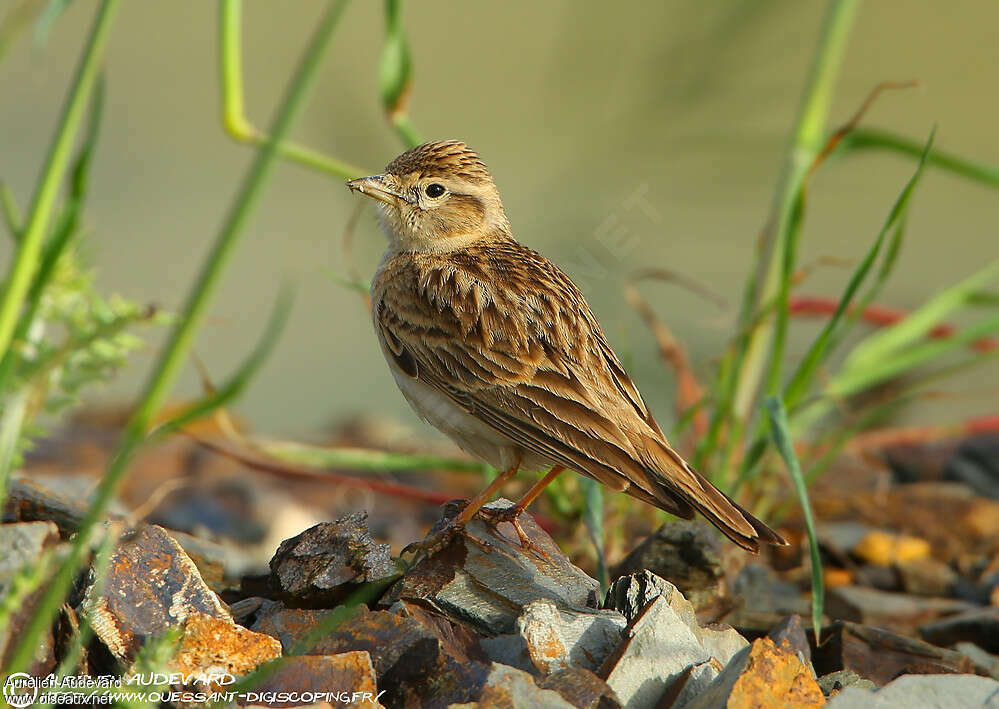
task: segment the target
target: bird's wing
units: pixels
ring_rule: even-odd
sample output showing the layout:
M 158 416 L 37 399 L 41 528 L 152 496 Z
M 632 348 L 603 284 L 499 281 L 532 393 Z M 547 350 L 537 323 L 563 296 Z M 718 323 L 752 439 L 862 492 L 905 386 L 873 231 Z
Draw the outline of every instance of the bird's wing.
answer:
M 689 467 L 667 442 L 634 385 L 610 347 L 580 292 L 566 275 L 541 256 L 515 243 L 426 262 L 412 258 L 383 272 L 376 290 L 374 317 L 380 336 L 401 370 L 447 395 L 453 402 L 522 447 L 678 515 L 689 518 L 698 509 L 734 541 L 747 548 L 758 548 L 757 537 L 778 537 Z

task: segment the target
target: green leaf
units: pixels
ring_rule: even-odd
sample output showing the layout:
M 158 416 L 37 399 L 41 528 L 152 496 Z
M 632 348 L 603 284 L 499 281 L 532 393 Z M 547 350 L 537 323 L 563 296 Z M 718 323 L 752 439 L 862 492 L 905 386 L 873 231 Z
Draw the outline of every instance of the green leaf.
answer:
M 596 481 L 587 477 L 581 477 L 580 481 L 584 494 L 583 520 L 596 553 L 599 580 L 602 593 L 609 587 L 609 575 L 605 552 L 604 515 L 604 500 L 602 486 Z
M 812 510 L 805 481 L 793 445 L 789 430 L 786 411 L 780 397 L 768 397 L 765 403 L 769 415 L 773 440 L 788 469 L 801 506 L 808 538 L 811 563 L 812 621 L 816 642 L 819 642 L 824 604 L 824 585 L 823 572 Z
M 852 274 L 835 310 L 799 364 L 784 390 L 783 398 L 787 405 L 793 409 L 810 389 L 815 376 L 830 350 L 830 345 L 843 317 L 848 313 L 854 298 L 876 262 L 886 237 L 904 218 L 912 194 L 923 174 L 927 157 L 933 145 L 935 133 L 934 127 L 925 145 L 921 159 L 915 172 L 909 180 L 896 200 L 885 222 L 864 258 Z M 896 230 L 886 258 L 879 275 L 879 282 L 885 278 L 895 260 L 902 233 Z

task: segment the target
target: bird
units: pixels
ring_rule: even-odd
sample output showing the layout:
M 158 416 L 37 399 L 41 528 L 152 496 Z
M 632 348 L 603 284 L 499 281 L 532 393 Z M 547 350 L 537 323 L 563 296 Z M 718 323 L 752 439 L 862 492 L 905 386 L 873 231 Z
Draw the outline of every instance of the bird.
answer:
M 572 470 L 678 517 L 691 519 L 697 511 L 739 547 L 757 553 L 761 544 L 784 545 L 788 542 L 694 470 L 668 442 L 638 390 L 614 352 L 584 296 L 568 275 L 543 255 L 516 241 L 493 177 L 480 157 L 461 140 L 440 140 L 415 146 L 389 162 L 383 173 L 347 181 L 347 188 L 377 201 L 378 218 L 389 242 L 371 282 L 371 311 L 377 339 L 399 389 L 417 414 L 467 451 L 500 471 L 489 485 L 471 499 L 440 534 L 453 534 L 478 514 L 512 522 L 525 547 L 529 542 L 517 520 L 531 502 L 564 470 Z M 548 471 L 511 507 L 497 513 L 482 507 L 518 471 Z

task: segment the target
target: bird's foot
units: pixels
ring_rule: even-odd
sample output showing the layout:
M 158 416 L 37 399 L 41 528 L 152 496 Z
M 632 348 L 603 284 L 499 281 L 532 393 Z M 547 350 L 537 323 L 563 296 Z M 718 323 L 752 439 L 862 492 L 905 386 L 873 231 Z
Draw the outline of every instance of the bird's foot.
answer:
M 550 562 L 550 557 L 545 551 L 532 541 L 520 523 L 520 517 L 525 510 L 515 506 L 500 509 L 483 507 L 478 514 L 499 536 L 498 524 L 505 522 L 510 523 L 517 534 L 522 548 L 525 552 L 532 551 Z
M 467 507 L 469 499 L 453 500 L 445 507 L 445 519 L 438 523 L 439 529 L 432 531 L 422 540 L 413 542 L 404 547 L 401 554 L 405 555 L 411 553 L 416 557 L 433 555 L 440 551 L 450 544 L 458 534 L 462 534 L 471 540 L 485 547 L 491 546 L 488 542 L 477 538 L 467 532 L 464 523 L 458 521 L 461 511 Z

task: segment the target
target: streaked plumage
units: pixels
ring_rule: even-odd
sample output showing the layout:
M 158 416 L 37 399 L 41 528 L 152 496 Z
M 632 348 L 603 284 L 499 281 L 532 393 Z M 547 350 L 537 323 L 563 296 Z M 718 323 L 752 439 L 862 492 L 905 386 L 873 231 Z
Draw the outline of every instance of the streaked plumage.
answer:
M 564 466 L 678 516 L 689 518 L 698 510 L 739 546 L 756 551 L 760 541 L 781 544 L 784 540 L 701 477 L 672 449 L 609 344 L 583 296 L 570 278 L 543 256 L 515 241 L 492 179 L 482 161 L 461 142 L 449 141 L 421 145 L 395 159 L 382 175 L 349 184 L 379 200 L 381 219 L 390 243 L 372 284 L 372 309 L 376 333 L 400 388 L 419 414 L 467 450 L 500 469 Z M 446 193 L 431 199 L 441 186 Z

